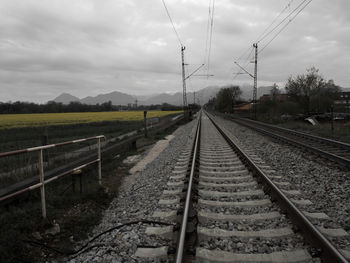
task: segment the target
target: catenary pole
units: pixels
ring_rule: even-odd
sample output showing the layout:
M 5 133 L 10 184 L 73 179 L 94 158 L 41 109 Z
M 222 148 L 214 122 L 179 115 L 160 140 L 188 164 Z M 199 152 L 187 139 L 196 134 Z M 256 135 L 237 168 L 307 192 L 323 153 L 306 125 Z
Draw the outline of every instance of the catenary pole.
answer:
M 184 56 L 185 46 L 181 46 L 181 50 L 182 64 L 182 73 L 183 89 L 183 110 L 186 111 L 187 107 L 187 101 L 186 88 L 186 84 L 185 69 L 185 65 Z
M 257 61 L 258 51 L 258 44 L 256 43 L 254 43 L 253 46 L 255 49 L 254 69 L 254 81 L 253 96 L 253 100 L 254 114 L 254 118 L 257 119 L 257 65 L 258 59 Z

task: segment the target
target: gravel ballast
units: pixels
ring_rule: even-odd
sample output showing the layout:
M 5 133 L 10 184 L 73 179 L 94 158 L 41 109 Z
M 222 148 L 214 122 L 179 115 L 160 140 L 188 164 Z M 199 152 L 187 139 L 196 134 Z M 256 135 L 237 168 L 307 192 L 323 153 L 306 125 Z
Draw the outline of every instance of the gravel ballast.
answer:
M 218 118 L 219 122 L 238 139 L 243 147 L 254 152 L 276 171 L 276 175 L 282 176 L 284 180 L 290 182 L 292 187 L 301 191 L 304 199 L 308 199 L 313 203 L 312 208 L 312 212 L 324 212 L 332 219 L 324 221 L 324 227 L 340 227 L 346 230 L 350 235 L 350 172 L 343 167 L 307 152 L 303 152 L 299 149 L 276 141 L 268 137 L 266 137 L 246 127 L 237 124 L 230 120 L 226 120 Z M 346 238 L 349 245 L 350 238 Z M 350 250 L 348 245 L 347 250 Z
M 174 138 L 169 141 L 169 145 L 143 170 L 129 176 L 125 178 L 124 182 L 120 187 L 119 196 L 112 201 L 109 207 L 105 212 L 101 222 L 93 231 L 90 235 L 91 238 L 109 229 L 128 222 L 134 221 L 134 224 L 124 226 L 103 235 L 88 245 L 93 247 L 82 253 L 66 259 L 66 261 L 71 263 L 76 262 L 141 262 L 134 254 L 138 246 L 157 246 L 166 245 L 168 241 L 152 237 L 145 235 L 145 229 L 149 226 L 164 226 L 164 225 L 153 223 L 144 223 L 140 221 L 147 220 L 154 221 L 152 215 L 157 207 L 160 198 L 177 160 L 178 155 L 185 146 L 193 140 L 189 137 L 196 122 L 192 121 L 176 130 L 173 134 Z M 84 241 L 77 245 L 78 248 L 87 241 Z

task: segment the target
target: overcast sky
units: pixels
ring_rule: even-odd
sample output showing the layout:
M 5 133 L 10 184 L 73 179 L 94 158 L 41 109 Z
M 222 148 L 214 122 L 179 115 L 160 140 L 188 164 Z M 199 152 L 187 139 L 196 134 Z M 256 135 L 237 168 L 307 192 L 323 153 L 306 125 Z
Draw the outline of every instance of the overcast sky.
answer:
M 144 95 L 153 93 L 182 91 L 180 46 L 168 18 L 161 0 L 0 0 L 0 101 L 24 101 L 45 102 L 64 92 L 80 97 L 91 96 L 116 90 L 134 95 Z M 288 76 L 306 72 L 306 68 L 313 66 L 317 67 L 326 79 L 334 79 L 336 84 L 350 88 L 350 0 L 313 0 L 298 16 L 259 56 L 258 85 L 267 85 L 276 82 L 282 87 Z M 188 82 L 188 91 L 194 91 L 210 85 L 215 85 L 253 83 L 249 76 L 241 75 L 232 82 L 233 74 L 238 70 L 233 63 L 256 39 L 291 0 L 216 0 L 210 63 L 211 78 L 193 77 Z M 167 5 L 181 39 L 186 48 L 185 57 L 189 74 L 205 60 L 206 37 L 209 0 L 166 0 Z M 290 12 L 302 0 L 294 0 L 286 12 Z M 253 72 L 253 65 L 249 64 L 248 70 Z M 259 43 L 259 47 L 263 47 L 265 42 Z

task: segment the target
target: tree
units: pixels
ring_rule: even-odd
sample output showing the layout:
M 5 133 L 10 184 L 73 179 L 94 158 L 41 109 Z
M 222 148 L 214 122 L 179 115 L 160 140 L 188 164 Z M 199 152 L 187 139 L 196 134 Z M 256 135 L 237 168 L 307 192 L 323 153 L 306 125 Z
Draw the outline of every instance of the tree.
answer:
M 325 111 L 330 108 L 330 107 L 339 94 L 340 88 L 334 84 L 333 80 L 326 82 L 323 77 L 319 74 L 319 70 L 314 67 L 308 69 L 306 74 L 299 75 L 295 78 L 289 77 L 285 88 L 291 99 L 299 105 L 305 113 L 309 113 L 311 111 Z
M 240 96 L 242 93 L 242 91 L 241 91 L 239 86 L 233 86 L 233 85 L 229 87 L 231 94 L 233 105 L 235 105 L 237 100 L 238 100 Z
M 101 104 L 102 109 L 105 111 L 112 111 L 113 107 L 112 105 L 112 101 L 109 100 L 108 102 L 105 102 Z
M 235 86 L 231 85 L 220 89 L 216 96 L 215 103 L 215 109 L 222 112 L 234 112 L 234 106 L 239 98 L 242 92 L 241 91 L 239 87 L 240 86 Z
M 310 102 L 311 108 L 313 111 L 320 112 L 324 112 L 329 110 L 333 104 L 336 99 L 338 98 L 341 91 L 341 89 L 339 86 L 335 85 L 333 80 L 328 80 L 330 81 L 325 82 L 323 86 L 317 89 L 312 91 L 311 96 Z
M 277 83 L 275 83 L 270 91 L 270 95 L 273 102 L 278 102 L 276 101 L 280 100 L 280 98 L 281 92 L 276 84 Z

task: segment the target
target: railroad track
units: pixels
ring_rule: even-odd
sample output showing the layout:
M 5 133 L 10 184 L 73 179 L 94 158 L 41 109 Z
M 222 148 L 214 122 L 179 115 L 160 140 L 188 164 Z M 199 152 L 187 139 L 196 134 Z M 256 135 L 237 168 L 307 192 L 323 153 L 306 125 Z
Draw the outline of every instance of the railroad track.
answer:
M 276 139 L 306 150 L 313 153 L 346 166 L 350 168 L 350 144 L 344 143 L 337 141 L 308 134 L 272 125 L 267 124 L 260 122 L 247 119 L 239 118 L 234 118 L 233 121 L 241 125 L 245 126 L 261 133 L 267 135 Z
M 309 200 L 304 200 L 301 193 L 295 189 L 257 156 L 252 152 L 244 152 L 235 138 L 216 123 L 212 116 L 203 113 L 198 124 L 193 145 L 189 145 L 183 150 L 164 190 L 153 218 L 168 222 L 167 226 L 158 225 L 146 228 L 146 234 L 159 238 L 168 239 L 168 243 L 160 247 L 139 247 L 136 252 L 136 257 L 149 259 L 154 257 L 159 258 L 161 262 L 323 262 L 348 262 L 346 258 L 350 259 L 350 252 L 342 244 L 342 238 L 348 235 L 344 229 L 323 228 L 329 218 L 326 214 L 312 209 L 313 205 Z

